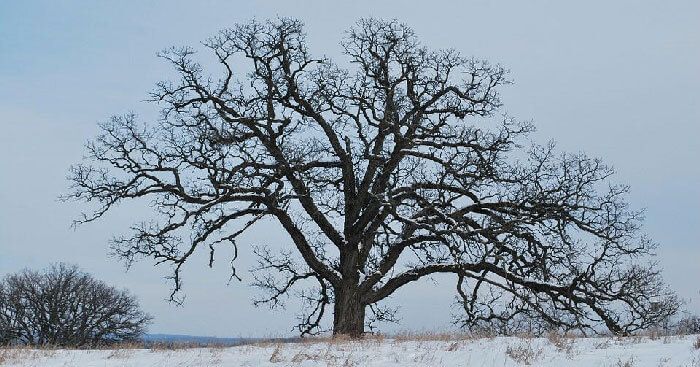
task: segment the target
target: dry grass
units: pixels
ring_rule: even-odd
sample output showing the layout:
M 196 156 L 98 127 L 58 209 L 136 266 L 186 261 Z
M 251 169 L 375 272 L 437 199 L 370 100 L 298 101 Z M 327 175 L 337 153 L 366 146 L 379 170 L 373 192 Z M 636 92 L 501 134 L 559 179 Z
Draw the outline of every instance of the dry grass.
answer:
M 291 359 L 292 364 L 293 363 L 300 363 L 304 361 L 318 361 L 324 359 L 324 355 L 322 354 L 315 354 L 307 353 L 303 351 L 298 351 Z
M 431 333 L 404 332 L 396 334 L 379 334 L 367 335 L 359 340 L 343 336 L 325 336 L 300 339 L 269 339 L 246 344 L 236 347 L 241 354 L 260 353 L 263 347 L 263 359 L 275 364 L 288 365 L 322 364 L 333 367 L 362 366 L 373 357 L 362 354 L 364 349 L 371 349 L 377 346 L 389 346 L 387 354 L 381 356 L 396 363 L 435 366 L 441 365 L 444 359 L 462 351 L 478 352 L 478 348 L 471 343 L 481 344 L 485 338 L 491 339 L 493 335 L 478 335 L 463 333 Z M 555 348 L 557 352 L 564 354 L 570 359 L 575 354 L 581 353 L 583 346 L 591 346 L 596 349 L 611 348 L 650 341 L 651 335 L 617 338 L 603 338 L 590 341 L 578 341 L 579 335 L 551 332 L 544 338 L 536 338 L 531 334 L 525 334 L 512 338 L 505 338 L 497 343 L 499 350 L 519 365 L 535 365 Z M 102 357 L 119 364 L 145 352 L 160 353 L 166 359 L 174 358 L 180 354 L 177 350 L 198 349 L 188 353 L 203 361 L 207 361 L 205 365 L 215 365 L 228 356 L 224 350 L 229 346 L 186 343 L 160 343 L 152 344 L 130 343 L 95 348 L 105 350 Z M 17 362 L 40 366 L 43 358 L 51 358 L 58 348 L 52 347 L 33 348 L 25 347 L 0 348 L 0 366 Z M 632 367 L 639 362 L 623 354 L 624 358 L 608 360 L 608 365 L 615 367 Z M 700 336 L 694 336 L 685 340 L 686 345 L 691 344 L 696 350 L 700 349 Z M 700 367 L 700 361 L 694 362 L 693 366 Z
M 380 333 L 372 334 L 366 334 L 359 338 L 354 338 L 344 335 L 329 335 L 287 339 L 282 340 L 273 338 L 266 340 L 262 340 L 244 344 L 259 347 L 268 347 L 277 345 L 282 343 L 320 344 L 336 345 L 349 344 L 367 344 L 382 343 L 388 340 L 396 343 L 407 342 L 450 342 L 467 341 L 486 338 L 490 339 L 495 337 L 495 334 L 481 334 L 454 332 L 417 332 L 408 331 L 389 334 L 384 334 Z
M 347 336 L 318 336 L 305 338 L 297 340 L 288 340 L 284 343 L 277 340 L 267 340 L 248 344 L 247 347 L 273 349 L 268 361 L 275 363 L 287 363 L 291 365 L 297 365 L 302 364 L 306 361 L 324 361 L 328 366 L 341 367 L 358 366 L 364 364 L 352 358 L 353 354 L 362 349 L 386 343 L 391 343 L 402 349 L 395 357 L 398 363 L 400 358 L 399 353 L 405 356 L 410 353 L 412 362 L 422 365 L 441 365 L 437 355 L 440 350 L 451 352 L 457 351 L 467 341 L 479 338 L 479 336 L 464 333 L 406 332 L 392 334 L 367 334 L 360 338 L 351 338 Z M 432 342 L 444 342 L 446 346 L 433 344 Z M 313 345 L 315 352 L 308 351 Z M 407 343 L 415 343 L 415 345 L 404 345 Z M 289 344 L 289 348 L 285 348 L 284 344 Z M 300 348 L 293 346 L 299 344 Z
M 153 352 L 164 351 L 186 350 L 189 349 L 212 349 L 216 350 L 223 349 L 239 345 L 232 344 L 210 343 L 184 342 L 155 342 L 151 343 L 119 344 L 100 349 L 146 349 Z M 271 341 L 268 345 L 274 345 Z
M 366 334 L 359 338 L 353 338 L 343 335 L 327 335 L 299 338 L 272 338 L 243 342 L 237 345 L 231 344 L 179 342 L 122 343 L 92 347 L 85 347 L 73 348 L 69 347 L 47 346 L 32 347 L 31 349 L 44 350 L 67 349 L 120 350 L 149 350 L 154 352 L 193 349 L 223 349 L 238 346 L 273 348 L 281 345 L 298 343 L 304 345 L 326 344 L 330 346 L 337 346 L 346 344 L 359 345 L 370 345 L 388 342 L 394 343 L 415 342 L 443 342 L 447 344 L 446 351 L 458 350 L 460 345 L 465 342 L 483 339 L 493 339 L 498 335 L 490 333 L 437 332 L 404 331 L 390 334 Z M 626 337 L 619 337 L 603 338 L 596 348 L 601 349 L 607 348 L 612 344 L 622 345 L 639 343 L 649 339 L 659 339 L 658 335 L 645 333 Z M 560 351 L 565 352 L 570 351 L 575 343 L 576 339 L 583 336 L 567 333 L 551 332 L 543 336 Z M 527 341 L 537 338 L 532 333 L 521 333 L 512 336 Z M 665 342 L 671 342 L 673 336 L 662 337 Z
M 125 359 L 129 357 L 133 354 L 133 349 L 123 348 L 125 349 L 111 349 L 109 353 L 106 358 L 109 359 Z
M 437 341 L 444 342 L 465 341 L 483 338 L 491 338 L 493 335 L 486 335 L 456 332 L 424 332 L 420 333 L 412 332 L 404 332 L 393 335 L 387 337 L 399 342 L 410 341 Z
M 25 347 L 13 347 L 9 348 L 0 347 L 0 365 L 18 362 L 21 361 L 32 361 L 44 358 L 48 358 L 55 354 L 55 349 L 50 348 L 40 349 Z
M 549 333 L 548 332 L 547 337 L 548 341 L 560 352 L 565 353 L 570 356 L 574 354 L 575 348 L 575 336 L 567 333 L 561 333 L 553 331 Z
M 458 342 L 451 342 L 446 349 L 446 351 L 450 351 L 451 352 L 455 351 L 459 349 L 460 343 Z
M 388 343 L 393 346 L 397 361 L 406 357 L 406 353 L 413 353 L 409 359 L 416 363 L 428 365 L 439 364 L 438 356 L 445 352 L 455 352 L 469 347 L 469 342 L 494 338 L 493 334 L 479 334 L 455 332 L 402 332 L 393 334 L 368 334 L 359 339 L 342 336 L 334 336 L 330 335 L 295 339 L 286 339 L 274 338 L 241 344 L 242 350 L 264 348 L 268 350 L 269 362 L 280 363 L 302 364 L 306 361 L 327 361 L 330 366 L 343 366 L 354 363 L 348 356 L 360 350 Z M 581 351 L 577 348 L 579 335 L 573 334 L 551 332 L 545 335 L 546 340 L 540 339 L 531 334 L 521 334 L 506 347 L 505 354 L 522 365 L 536 364 L 537 359 L 541 357 L 548 341 L 559 352 L 571 358 Z M 156 353 L 171 353 L 178 350 L 201 349 L 200 353 L 214 361 L 221 358 L 222 349 L 231 347 L 231 345 L 191 343 L 123 343 L 90 348 L 109 351 L 106 355 L 107 359 L 117 360 L 128 359 L 138 350 L 144 350 Z M 26 347 L 0 349 L 0 365 L 17 361 L 33 360 L 51 356 L 58 349 L 69 349 L 47 346 L 30 348 Z M 654 335 L 645 334 L 628 337 L 601 338 L 600 343 L 594 342 L 593 347 L 597 349 L 603 349 L 618 345 L 629 345 L 654 339 Z M 700 337 L 695 336 L 691 343 L 696 350 L 700 348 Z M 630 367 L 634 361 L 620 360 L 617 366 Z
M 4 349 L 0 349 L 0 364 L 8 363 L 16 360 L 17 358 L 17 353 L 20 351 L 14 350 Z
M 282 363 L 292 366 L 301 365 L 308 361 L 315 362 L 324 362 L 327 366 L 336 367 L 350 367 L 357 366 L 358 362 L 353 358 L 353 354 L 357 349 L 362 349 L 364 344 L 349 344 L 350 340 L 345 340 L 339 341 L 332 338 L 323 338 L 321 341 L 314 337 L 317 346 L 321 343 L 326 343 L 326 348 L 310 348 L 304 345 L 296 345 L 292 344 L 287 347 L 280 343 L 276 344 L 271 343 L 267 346 L 253 345 L 246 346 L 254 348 L 260 347 L 267 348 L 274 348 L 268 360 L 273 363 Z M 365 343 L 363 340 L 358 343 Z
M 278 363 L 283 361 L 283 359 L 281 357 L 281 351 L 279 345 L 278 345 L 272 353 L 269 359 L 270 362 L 273 363 Z
M 191 343 L 175 343 L 159 342 L 157 343 L 151 343 L 147 345 L 146 349 L 148 349 L 152 352 L 169 351 L 185 349 L 201 348 L 202 346 L 201 344 Z M 143 348 L 144 346 L 140 347 Z
M 541 348 L 535 348 L 531 342 L 525 342 L 517 345 L 509 345 L 506 350 L 506 354 L 512 359 L 517 362 L 521 364 L 530 365 L 539 358 L 543 351 Z
M 635 363 L 635 361 L 634 357 L 630 357 L 630 358 L 626 360 L 620 359 L 619 358 L 616 364 L 615 367 L 634 367 Z

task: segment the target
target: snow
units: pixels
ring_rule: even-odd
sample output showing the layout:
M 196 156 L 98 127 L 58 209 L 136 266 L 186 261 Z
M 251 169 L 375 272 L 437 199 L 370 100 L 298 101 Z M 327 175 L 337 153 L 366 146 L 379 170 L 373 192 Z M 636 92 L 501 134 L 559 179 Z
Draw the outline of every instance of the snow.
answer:
M 507 337 L 453 340 L 420 340 L 376 339 L 360 341 L 334 341 L 328 339 L 297 343 L 269 343 L 221 348 L 78 350 L 0 349 L 0 366 L 25 367 L 33 366 L 52 367 L 73 366 L 77 367 L 210 366 L 378 366 L 472 366 L 477 367 L 544 366 L 591 367 L 603 366 L 626 367 L 700 367 L 700 350 L 694 347 L 699 336 L 657 338 L 580 338 L 576 339 L 518 338 Z

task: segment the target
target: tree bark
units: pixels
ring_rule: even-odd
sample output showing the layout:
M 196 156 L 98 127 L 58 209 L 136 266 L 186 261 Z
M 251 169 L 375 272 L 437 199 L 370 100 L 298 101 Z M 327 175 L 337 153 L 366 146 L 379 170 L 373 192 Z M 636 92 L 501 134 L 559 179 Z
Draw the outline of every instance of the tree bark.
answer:
M 346 335 L 354 338 L 358 338 L 362 336 L 364 332 L 365 318 L 365 306 L 361 301 L 361 296 L 355 284 L 349 286 L 345 286 L 335 290 L 334 318 L 333 331 L 333 335 Z

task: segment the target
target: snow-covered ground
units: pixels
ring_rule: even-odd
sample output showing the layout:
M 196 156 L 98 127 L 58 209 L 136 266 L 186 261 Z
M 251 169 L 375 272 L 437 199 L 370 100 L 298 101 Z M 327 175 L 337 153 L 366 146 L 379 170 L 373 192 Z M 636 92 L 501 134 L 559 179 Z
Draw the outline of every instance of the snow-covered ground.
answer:
M 268 343 L 223 348 L 163 349 L 69 350 L 0 349 L 0 366 L 88 367 L 201 366 L 381 366 L 467 366 L 473 367 L 502 366 L 551 366 L 584 367 L 610 366 L 617 367 L 674 367 L 679 366 L 700 367 L 700 351 L 695 345 L 699 336 L 647 338 L 508 338 L 504 337 L 454 340 L 430 340 L 378 339 L 359 341 L 320 340 L 300 343 Z

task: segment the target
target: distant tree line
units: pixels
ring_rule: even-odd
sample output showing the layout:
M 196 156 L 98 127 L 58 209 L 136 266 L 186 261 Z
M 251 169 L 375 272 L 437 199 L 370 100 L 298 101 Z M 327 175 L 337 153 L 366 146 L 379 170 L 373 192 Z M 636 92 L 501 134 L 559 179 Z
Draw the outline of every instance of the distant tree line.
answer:
M 58 263 L 43 271 L 25 270 L 5 277 L 0 283 L 0 345 L 67 346 L 77 347 L 102 345 L 123 342 L 140 340 L 152 318 L 141 310 L 136 298 L 126 291 L 112 287 L 84 272 L 74 265 Z

